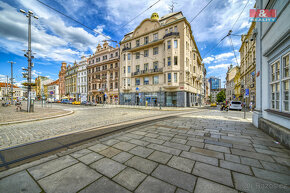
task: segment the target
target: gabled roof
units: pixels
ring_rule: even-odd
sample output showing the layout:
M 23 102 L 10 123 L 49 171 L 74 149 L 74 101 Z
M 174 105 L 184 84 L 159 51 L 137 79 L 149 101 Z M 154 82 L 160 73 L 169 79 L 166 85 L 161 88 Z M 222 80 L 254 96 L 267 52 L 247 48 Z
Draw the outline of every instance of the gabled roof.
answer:
M 6 83 L 4 83 L 0 82 L 0 87 L 6 87 L 7 85 Z M 13 88 L 20 88 L 18 86 L 14 85 L 13 84 Z M 10 88 L 12 86 L 10 85 L 12 84 L 8 83 L 8 87 Z

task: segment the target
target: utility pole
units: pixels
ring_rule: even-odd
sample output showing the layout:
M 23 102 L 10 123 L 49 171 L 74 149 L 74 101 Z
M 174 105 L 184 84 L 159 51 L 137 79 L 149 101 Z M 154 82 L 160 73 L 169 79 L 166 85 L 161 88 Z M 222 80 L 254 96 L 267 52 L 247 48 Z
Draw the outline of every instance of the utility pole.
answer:
M 33 63 L 31 62 L 34 57 L 33 55 L 32 57 L 31 42 L 31 19 L 32 15 L 35 19 L 39 19 L 38 18 L 37 16 L 33 16 L 33 12 L 29 10 L 28 12 L 23 11 L 25 10 L 20 9 L 20 12 L 25 14 L 28 19 L 28 49 L 25 55 L 24 53 L 24 56 L 28 58 L 28 68 L 23 70 L 25 70 L 29 72 L 27 73 L 23 73 L 23 75 L 27 77 L 28 83 L 28 95 L 27 108 L 27 112 L 31 112 L 31 78 L 31 70 L 33 66 Z
M 6 103 L 8 100 L 8 83 L 9 83 L 8 79 L 8 75 L 7 74 L 6 87 L 6 95 L 5 99 L 6 97 Z
M 11 84 L 11 92 L 10 90 L 11 94 L 11 105 L 13 105 L 13 64 L 17 62 L 9 61 L 7 62 L 11 64 L 11 80 L 10 78 Z

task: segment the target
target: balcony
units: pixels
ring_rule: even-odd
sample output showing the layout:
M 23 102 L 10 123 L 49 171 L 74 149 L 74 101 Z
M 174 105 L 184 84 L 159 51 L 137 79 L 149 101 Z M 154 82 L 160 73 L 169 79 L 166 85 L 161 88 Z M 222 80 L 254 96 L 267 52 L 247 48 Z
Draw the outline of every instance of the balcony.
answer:
M 135 77 L 140 76 L 149 75 L 162 73 L 163 72 L 163 68 L 154 68 L 156 69 L 143 70 L 136 72 L 135 72 L 131 74 L 132 78 L 134 75 Z
M 163 41 L 163 39 L 156 39 L 154 40 L 153 40 L 147 43 L 145 43 L 141 45 L 141 44 L 129 50 L 132 52 L 133 52 L 143 49 L 157 45 L 162 43 Z
M 165 34 L 163 38 L 164 39 L 170 36 L 179 36 L 179 32 L 171 32 L 166 34 Z

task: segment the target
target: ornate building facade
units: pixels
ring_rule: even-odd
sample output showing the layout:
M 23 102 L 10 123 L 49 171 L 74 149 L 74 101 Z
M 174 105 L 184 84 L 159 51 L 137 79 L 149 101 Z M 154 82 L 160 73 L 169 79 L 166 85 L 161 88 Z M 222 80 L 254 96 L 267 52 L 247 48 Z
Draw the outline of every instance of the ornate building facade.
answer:
M 87 63 L 87 59 L 84 55 L 83 57 L 82 55 L 81 60 L 78 65 L 77 78 L 77 100 L 83 102 L 83 101 L 87 101 Z
M 89 63 L 87 67 L 88 79 L 88 97 L 89 101 L 91 101 L 99 103 L 103 103 L 118 104 L 119 102 L 118 88 L 119 84 L 119 47 L 113 47 L 109 46 L 107 42 L 105 42 L 102 47 L 100 44 L 97 46 L 95 54 L 91 55 L 88 59 Z
M 76 62 L 74 62 L 74 64 L 72 66 L 70 65 L 67 67 L 65 75 L 65 94 L 69 99 L 76 100 L 77 98 L 77 74 L 78 66 Z
M 63 62 L 61 68 L 60 72 L 59 73 L 59 95 L 60 99 L 64 97 L 66 93 L 65 92 L 65 76 L 67 65 L 65 62 Z
M 125 35 L 120 44 L 121 53 L 120 58 L 120 104 L 138 105 L 167 106 L 175 106 L 182 107 L 199 105 L 203 101 L 204 93 L 203 87 L 204 75 L 204 66 L 198 49 L 192 34 L 190 23 L 186 19 L 180 11 L 176 13 L 171 13 L 160 18 L 157 13 L 153 13 L 151 17 L 144 20 L 131 32 Z

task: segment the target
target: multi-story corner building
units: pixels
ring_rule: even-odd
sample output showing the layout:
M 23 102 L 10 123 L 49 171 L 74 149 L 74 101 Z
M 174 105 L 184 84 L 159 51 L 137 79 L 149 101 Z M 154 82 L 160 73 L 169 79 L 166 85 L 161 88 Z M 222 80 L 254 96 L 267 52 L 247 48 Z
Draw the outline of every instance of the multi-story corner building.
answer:
M 0 100 L 10 100 L 11 98 L 11 84 L 9 83 L 4 83 L 0 82 Z M 23 96 L 23 89 L 15 85 L 13 85 L 13 99 L 21 99 Z
M 226 99 L 227 101 L 231 101 L 235 99 L 236 101 L 236 98 L 240 96 L 240 95 L 237 96 L 235 92 L 235 81 L 234 81 L 237 74 L 240 70 L 239 66 L 237 66 L 233 67 L 232 64 L 228 69 L 226 76 Z
M 83 57 L 82 55 L 81 60 L 78 65 L 77 78 L 77 92 L 78 92 L 77 96 L 77 100 L 83 102 L 88 100 L 87 97 L 87 64 L 87 59 L 84 55 Z
M 234 97 L 233 95 L 234 99 L 232 100 L 238 101 L 242 101 L 243 97 L 241 94 L 241 83 L 240 74 L 240 70 L 238 70 L 234 78 Z
M 261 0 L 256 0 L 256 6 L 257 10 L 264 9 L 276 9 L 277 17 L 275 22 L 257 22 L 253 38 L 256 38 L 256 106 L 253 115 L 253 124 L 269 134 L 284 145 L 290 148 L 290 102 L 289 92 L 290 88 L 290 75 L 289 70 L 290 66 L 289 61 L 290 54 L 289 17 L 290 10 L 289 1 Z
M 254 38 L 252 38 L 255 27 L 255 22 L 252 22 L 252 23 L 246 35 L 242 35 L 241 39 L 242 43 L 242 44 L 239 51 L 240 53 L 240 60 L 241 58 L 240 66 L 241 76 L 241 87 L 244 93 L 245 89 L 249 89 L 249 96 L 245 98 L 246 107 L 247 105 L 248 107 L 250 103 L 255 104 L 256 96 L 256 86 L 255 82 L 256 70 L 256 42 Z
M 220 88 L 222 89 L 214 89 L 210 90 L 211 93 L 210 97 L 211 95 L 211 102 L 217 102 L 217 94 L 222 91 L 226 89 L 224 88 Z
M 198 105 L 201 101 L 203 91 L 202 88 L 204 72 L 204 66 L 192 33 L 190 24 L 183 15 L 181 11 L 176 13 L 171 13 L 160 18 L 157 13 L 153 13 L 151 17 L 144 20 L 131 32 L 125 35 L 120 44 L 121 53 L 120 58 L 120 104 L 145 105 L 150 105 L 175 106 L 182 107 Z
M 64 97 L 66 95 L 65 78 L 67 66 L 67 63 L 63 62 L 62 63 L 61 70 L 59 72 L 59 93 L 60 99 Z
M 210 83 L 208 78 L 206 78 L 205 82 L 206 92 L 205 99 L 207 104 L 209 104 L 211 102 L 210 98 L 211 92 L 210 87 Z
M 74 62 L 74 64 L 72 66 L 70 65 L 67 66 L 65 77 L 65 94 L 69 99 L 76 100 L 77 94 L 77 76 L 78 66 L 76 62 Z
M 60 100 L 59 89 L 59 79 L 46 85 L 47 87 L 47 96 L 49 97 L 47 97 L 49 101 L 54 102 L 58 100 Z
M 48 78 L 49 77 L 42 76 L 38 76 L 35 80 L 35 84 L 36 96 L 38 99 L 45 98 L 47 98 L 47 88 L 48 87 L 44 86 L 50 83 L 54 81 L 53 80 Z
M 211 76 L 209 79 L 210 87 L 210 89 L 221 89 L 221 79 Z
M 119 102 L 118 88 L 119 74 L 119 47 L 113 47 L 109 46 L 107 42 L 104 42 L 103 47 L 99 44 L 96 49 L 96 52 L 87 59 L 89 63 L 87 67 L 88 73 L 88 95 L 89 101 L 93 101 L 99 103 L 103 103 L 118 104 Z

